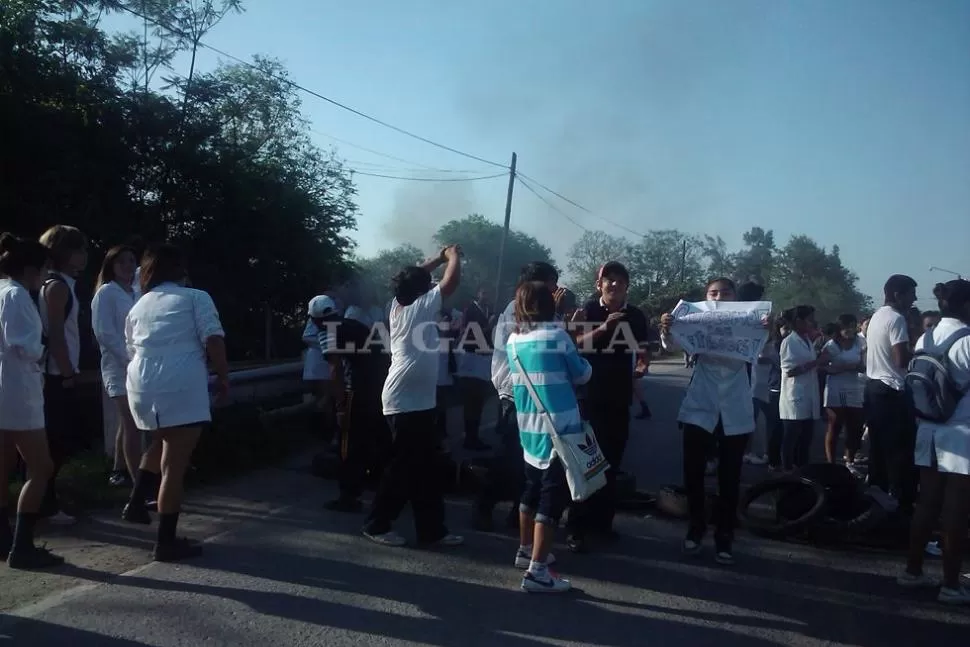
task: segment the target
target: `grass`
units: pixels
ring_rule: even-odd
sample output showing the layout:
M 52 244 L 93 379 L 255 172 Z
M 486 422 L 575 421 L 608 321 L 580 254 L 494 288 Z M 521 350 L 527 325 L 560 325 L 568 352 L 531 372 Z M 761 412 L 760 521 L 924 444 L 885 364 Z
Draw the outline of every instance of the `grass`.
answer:
M 204 432 L 194 453 L 192 466 L 186 478 L 186 488 L 217 483 L 237 477 L 249 471 L 276 464 L 319 439 L 312 429 L 315 423 L 308 412 L 298 412 L 281 416 L 274 413 L 267 416 L 263 410 L 251 404 L 242 404 L 215 411 L 212 426 Z M 114 461 L 100 450 L 88 450 L 74 456 L 63 467 L 58 479 L 59 495 L 70 510 L 94 510 L 120 507 L 128 498 L 130 491 L 127 487 L 112 486 L 108 480 Z M 22 479 L 9 483 L 10 502 L 15 502 L 22 486 Z

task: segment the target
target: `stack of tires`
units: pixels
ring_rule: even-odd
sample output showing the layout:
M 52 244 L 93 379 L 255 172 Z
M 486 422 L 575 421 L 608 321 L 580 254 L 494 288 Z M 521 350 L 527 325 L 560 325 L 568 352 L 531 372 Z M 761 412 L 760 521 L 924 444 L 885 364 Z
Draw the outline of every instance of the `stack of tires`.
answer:
M 750 487 L 743 495 L 739 513 L 745 525 L 752 533 L 773 538 L 800 539 L 815 544 L 864 543 L 885 543 L 884 533 L 890 515 L 877 500 L 867 493 L 861 482 L 844 466 L 825 463 L 805 466 L 793 474 L 769 479 Z M 774 518 L 767 518 L 753 513 L 752 503 L 770 494 L 775 494 Z

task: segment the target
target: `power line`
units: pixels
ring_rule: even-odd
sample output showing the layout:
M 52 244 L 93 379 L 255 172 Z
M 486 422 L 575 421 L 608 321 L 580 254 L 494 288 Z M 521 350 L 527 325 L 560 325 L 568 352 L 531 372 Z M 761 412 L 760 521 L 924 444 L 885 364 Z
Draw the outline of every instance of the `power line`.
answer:
M 388 172 L 410 174 L 424 174 L 435 173 L 458 174 L 476 174 L 480 175 L 486 172 L 481 170 L 453 169 L 442 169 L 410 168 L 390 165 L 366 161 L 345 159 L 341 161 L 349 167 L 356 168 L 362 167 L 366 170 L 374 172 Z
M 589 231 L 584 226 L 562 211 L 555 206 L 528 184 L 521 176 L 517 174 L 516 179 L 520 184 L 534 195 L 541 201 L 546 204 L 549 208 L 563 217 L 576 226 L 584 231 Z
M 382 157 L 395 161 L 421 167 L 430 171 L 445 172 L 465 172 L 463 171 L 454 171 L 450 169 L 443 169 L 435 167 L 416 161 L 392 155 L 363 146 L 321 131 L 311 127 L 309 130 L 314 133 L 328 138 L 348 146 Z M 477 170 L 471 171 L 470 169 L 469 173 L 480 173 L 486 171 Z
M 435 182 L 465 182 L 485 180 L 501 177 L 505 177 L 507 173 L 500 173 L 491 175 L 475 177 L 430 178 L 406 177 L 389 175 L 372 173 L 351 169 L 352 174 L 380 178 L 412 181 Z
M 644 234 L 609 219 L 592 211 L 586 207 L 544 185 L 530 176 L 520 173 L 519 176 L 523 176 L 541 188 L 558 198 L 577 208 L 598 219 L 639 238 L 643 238 Z
M 404 135 L 433 146 L 476 161 L 501 168 L 508 169 L 506 165 L 485 159 L 421 136 L 372 116 L 303 86 L 287 78 L 275 75 L 270 75 L 279 81 L 360 117 Z M 153 18 L 136 11 L 124 5 L 117 5 L 123 10 L 183 38 L 192 39 L 191 35 L 164 24 Z M 260 69 L 255 64 L 235 56 L 199 40 L 198 45 L 245 66 L 255 69 Z

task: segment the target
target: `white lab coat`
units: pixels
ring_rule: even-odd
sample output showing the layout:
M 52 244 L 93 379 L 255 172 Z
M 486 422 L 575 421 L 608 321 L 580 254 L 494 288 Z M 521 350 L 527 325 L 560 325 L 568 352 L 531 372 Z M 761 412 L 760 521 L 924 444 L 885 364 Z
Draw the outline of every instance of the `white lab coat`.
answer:
M 109 397 L 113 398 L 126 395 L 125 385 L 128 356 L 125 341 L 125 320 L 135 301 L 134 294 L 127 291 L 114 280 L 101 286 L 96 293 L 92 301 L 92 317 L 93 331 L 100 348 L 102 382 Z
M 319 327 L 309 318 L 302 334 L 302 340 L 306 347 L 304 358 L 303 381 L 321 381 L 330 379 L 330 366 L 323 356 L 320 349 L 319 336 Z
M 817 356 L 812 343 L 796 333 L 791 333 L 783 340 L 780 348 L 781 380 L 779 407 L 780 420 L 811 420 L 821 418 L 821 403 L 818 377 L 816 369 L 794 376 L 789 376 L 787 372 L 798 366 L 815 360 Z
M 205 292 L 171 283 L 165 283 L 144 294 L 130 311 L 126 321 L 126 344 L 131 361 L 128 366 L 126 383 L 131 411 L 138 429 L 149 430 L 202 423 L 211 421 L 208 372 L 206 360 L 206 340 L 210 337 L 224 335 L 218 313 L 210 296 Z
M 713 434 L 720 419 L 723 425 L 724 435 L 730 436 L 752 433 L 756 427 L 752 403 L 751 386 L 746 362 L 699 353 L 692 377 L 677 418 L 680 423 L 694 425 Z M 661 343 L 665 349 L 675 352 L 681 350 L 671 335 L 661 335 Z
M 36 306 L 27 289 L 18 282 L 11 279 L 0 279 L 0 429 L 12 431 L 24 431 L 41 430 L 45 427 L 43 388 L 43 376 L 39 362 L 44 356 L 44 347 L 42 343 L 42 323 Z

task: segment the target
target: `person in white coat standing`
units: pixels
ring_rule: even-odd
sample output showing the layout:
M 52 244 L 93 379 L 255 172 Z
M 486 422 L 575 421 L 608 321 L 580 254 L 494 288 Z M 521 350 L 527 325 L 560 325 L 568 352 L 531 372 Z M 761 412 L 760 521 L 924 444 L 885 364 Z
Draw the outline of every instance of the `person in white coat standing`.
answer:
M 786 311 L 783 316 L 792 331 L 782 342 L 780 349 L 780 361 L 782 374 L 779 404 L 779 414 L 784 430 L 782 453 L 783 470 L 787 471 L 805 465 L 809 462 L 815 422 L 821 415 L 821 402 L 818 375 L 818 368 L 827 364 L 828 356 L 826 352 L 817 355 L 810 335 L 817 329 L 813 306 L 801 305 Z
M 130 499 L 122 517 L 129 522 L 151 524 L 151 518 L 145 506 L 145 499 L 154 480 L 151 475 L 161 473 L 161 486 L 158 493 L 158 528 L 153 557 L 156 561 L 175 561 L 201 555 L 201 546 L 175 537 L 183 493 L 184 477 L 202 430 L 211 420 L 207 354 L 216 375 L 217 398 L 224 399 L 228 394 L 228 369 L 223 329 L 214 303 L 206 292 L 184 286 L 188 278 L 186 260 L 180 249 L 170 245 L 162 245 L 148 252 L 142 262 L 142 296 L 129 313 L 126 322 L 126 343 L 131 360 L 128 366 L 126 385 L 132 415 L 138 428 L 152 434 L 152 443 L 143 457 Z
M 734 563 L 732 547 L 737 514 L 743 456 L 755 424 L 748 367 L 744 361 L 717 357 L 699 352 L 692 377 L 678 415 L 678 420 L 683 432 L 683 457 L 684 483 L 687 494 L 690 521 L 683 547 L 684 554 L 697 555 L 707 527 L 705 479 L 707 461 L 716 443 L 718 489 L 719 495 L 715 512 L 715 536 L 716 562 L 726 565 Z M 710 301 L 736 301 L 735 283 L 726 277 L 710 281 L 706 288 L 706 299 Z M 671 328 L 675 323 L 671 315 L 663 314 L 660 322 L 661 342 L 665 349 L 675 351 L 679 349 L 671 334 Z
M 943 422 L 919 421 L 914 458 L 919 470 L 919 501 L 912 521 L 909 555 L 905 572 L 897 580 L 900 585 L 909 588 L 933 587 L 940 584 L 939 580 L 922 572 L 926 545 L 942 516 L 943 534 L 943 582 L 937 599 L 944 604 L 970 605 L 970 590 L 961 581 L 962 558 L 967 536 L 967 520 L 970 515 L 970 394 L 970 282 L 959 279 L 936 285 L 933 291 L 939 302 L 942 319 L 918 339 L 914 350 L 939 355 L 950 344 L 944 361 L 955 389 L 956 405 L 948 419 Z
M 114 449 L 114 469 L 109 480 L 114 486 L 134 482 L 142 452 L 140 438 L 129 408 L 125 386 L 128 357 L 125 342 L 125 320 L 136 300 L 133 285 L 136 263 L 135 251 L 131 247 L 117 246 L 110 249 L 105 256 L 98 279 L 98 286 L 92 302 L 92 327 L 100 348 L 102 384 L 107 394 L 117 407 L 119 420 Z
M 56 566 L 64 562 L 62 558 L 34 545 L 34 530 L 48 481 L 53 472 L 53 463 L 49 451 L 45 425 L 43 377 L 39 363 L 44 355 L 42 322 L 29 292 L 40 289 L 47 271 L 48 249 L 38 242 L 20 239 L 4 233 L 0 238 L 0 273 L 7 278 L 0 279 L 0 486 L 7 490 L 8 478 L 4 446 L 15 446 L 26 464 L 27 478 L 20 492 L 15 530 L 11 532 L 6 505 L 0 508 L 0 558 L 5 559 L 11 568 L 30 569 Z M 7 492 L 0 501 L 6 502 Z

